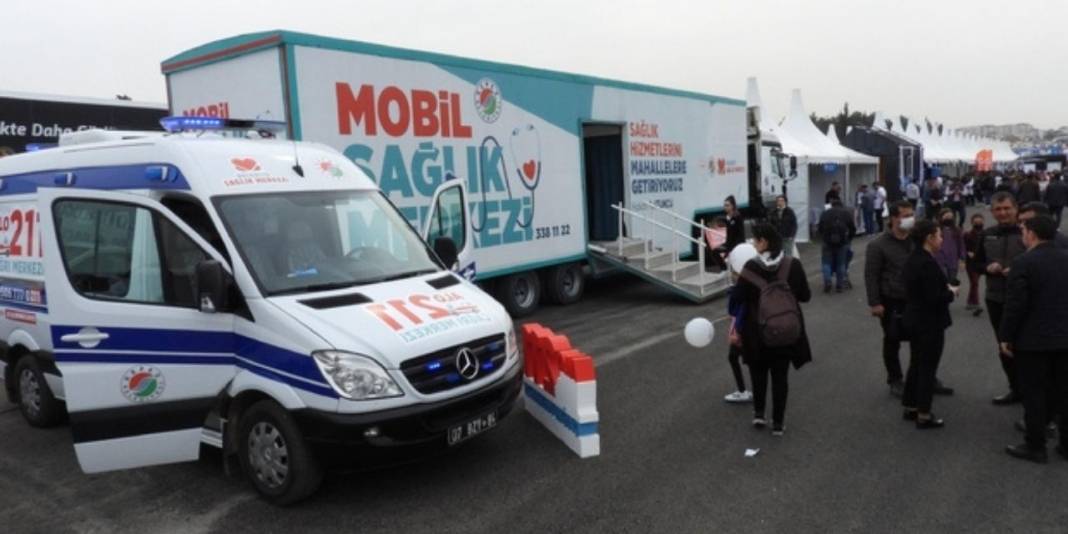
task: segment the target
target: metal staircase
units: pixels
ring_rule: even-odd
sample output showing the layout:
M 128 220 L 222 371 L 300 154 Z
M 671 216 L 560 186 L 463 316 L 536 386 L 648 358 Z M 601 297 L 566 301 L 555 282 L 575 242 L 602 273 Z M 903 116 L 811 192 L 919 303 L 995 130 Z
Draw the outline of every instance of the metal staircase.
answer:
M 631 210 L 619 205 L 613 205 L 619 216 L 619 231 L 617 240 L 589 243 L 588 249 L 591 256 L 612 266 L 635 275 L 697 303 L 704 302 L 723 294 L 731 285 L 727 273 L 708 273 L 704 269 L 705 243 L 690 236 L 691 227 L 699 228 L 702 235 L 707 228 L 650 202 L 645 202 L 646 213 Z M 698 261 L 682 261 L 676 252 L 680 242 L 688 242 L 697 245 Z M 672 246 L 669 251 L 656 247 L 653 240 L 658 234 L 670 236 Z M 632 235 L 624 236 L 624 228 Z M 625 217 L 628 224 L 624 226 Z

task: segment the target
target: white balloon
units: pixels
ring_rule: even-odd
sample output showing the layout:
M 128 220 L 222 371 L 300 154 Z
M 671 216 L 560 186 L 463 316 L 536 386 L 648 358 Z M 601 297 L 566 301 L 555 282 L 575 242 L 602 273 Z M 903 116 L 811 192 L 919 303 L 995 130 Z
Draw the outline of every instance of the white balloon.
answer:
M 702 348 L 707 346 L 712 342 L 714 335 L 714 325 L 707 319 L 700 317 L 690 320 L 686 325 L 684 331 L 684 337 L 689 344 L 696 348 Z
M 759 255 L 757 251 L 753 245 L 747 242 L 738 245 L 729 253 L 728 260 L 731 270 L 735 273 L 741 273 L 746 263 Z

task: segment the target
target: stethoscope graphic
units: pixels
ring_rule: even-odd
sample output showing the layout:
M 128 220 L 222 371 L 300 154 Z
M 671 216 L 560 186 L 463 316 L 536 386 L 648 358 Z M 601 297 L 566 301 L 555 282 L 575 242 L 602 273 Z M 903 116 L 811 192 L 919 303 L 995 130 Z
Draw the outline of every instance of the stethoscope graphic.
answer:
M 535 191 L 540 181 L 540 176 L 542 168 L 540 135 L 533 124 L 527 124 L 512 130 L 509 141 L 509 145 L 513 167 L 523 186 L 529 191 L 531 200 L 529 214 L 525 221 L 516 221 L 521 228 L 528 228 L 532 223 L 535 211 Z M 502 159 L 500 164 L 508 195 L 508 200 L 515 199 L 511 187 L 511 179 L 507 166 Z M 488 146 L 503 150 L 502 144 L 493 136 L 488 136 L 483 139 L 480 148 L 480 154 L 484 154 Z M 479 169 L 480 188 L 484 207 L 487 200 L 486 195 L 486 185 L 485 170 L 480 164 Z M 486 209 L 480 209 L 479 222 L 477 226 L 472 220 L 472 229 L 478 233 L 484 228 L 487 217 Z

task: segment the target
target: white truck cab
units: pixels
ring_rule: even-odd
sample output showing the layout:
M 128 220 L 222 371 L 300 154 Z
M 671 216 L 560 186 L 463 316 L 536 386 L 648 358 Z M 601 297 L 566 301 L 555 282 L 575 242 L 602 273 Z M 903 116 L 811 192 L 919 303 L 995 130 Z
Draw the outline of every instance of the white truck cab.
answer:
M 289 504 L 315 491 L 327 460 L 365 464 L 379 452 L 454 445 L 495 426 L 511 409 L 521 386 L 519 353 L 510 317 L 498 302 L 450 271 L 469 251 L 463 183 L 445 183 L 438 189 L 422 239 L 364 173 L 337 151 L 318 144 L 228 138 L 209 132 L 163 135 L 97 131 L 63 139 L 58 148 L 0 159 L 0 329 L 3 376 L 8 394 L 33 426 L 58 424 L 68 413 L 78 462 L 89 473 L 197 459 L 203 443 L 237 455 L 254 488 L 271 501 Z M 171 119 L 174 129 L 229 127 L 240 121 Z

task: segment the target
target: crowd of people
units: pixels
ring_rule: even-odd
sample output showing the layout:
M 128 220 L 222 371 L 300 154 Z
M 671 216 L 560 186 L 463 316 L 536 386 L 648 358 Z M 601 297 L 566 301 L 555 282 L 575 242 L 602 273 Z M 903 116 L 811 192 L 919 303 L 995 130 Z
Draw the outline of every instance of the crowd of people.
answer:
M 1014 174 L 1004 178 L 994 173 L 942 180 L 933 178 L 905 189 L 899 201 L 889 201 L 881 184 L 864 185 L 857 192 L 855 212 L 843 206 L 840 185 L 835 183 L 825 197 L 828 206 L 818 222 L 824 292 L 849 290 L 848 268 L 852 258 L 852 241 L 862 233 L 874 234 L 865 251 L 864 280 L 868 312 L 879 320 L 882 331 L 882 356 L 890 393 L 901 400 L 903 418 L 922 430 L 943 428 L 946 422 L 933 411 L 935 395 L 953 395 L 955 391 L 937 378 L 948 330 L 953 324 L 949 306 L 962 293 L 961 269 L 968 279 L 966 308 L 977 318 L 986 311 L 996 339 L 996 353 L 1006 378 L 1007 390 L 991 399 L 995 406 L 1023 405 L 1025 416 L 1014 425 L 1025 434 L 1025 442 L 1005 448 L 1010 456 L 1042 463 L 1047 462 L 1046 439 L 1059 434 L 1058 453 L 1068 459 L 1068 432 L 1058 432 L 1057 418 L 1068 416 L 1068 289 L 1068 237 L 1059 232 L 1060 215 L 1068 198 L 1068 186 L 1059 174 Z M 743 226 L 731 199 L 727 206 L 739 225 L 725 251 L 734 284 L 728 298 L 730 360 L 738 390 L 726 396 L 727 402 L 754 403 L 754 427 L 768 426 L 765 410 L 768 385 L 772 392 L 771 426 L 774 435 L 784 434 L 789 366 L 799 368 L 812 359 L 801 304 L 810 300 L 811 293 L 801 262 L 789 254 L 798 222 L 783 197 L 766 220 L 752 224 L 752 239 L 746 242 Z M 995 223 L 988 227 L 981 211 L 966 219 L 966 206 L 985 203 Z M 899 352 L 906 342 L 909 347 L 908 368 L 903 370 Z M 749 366 L 752 392 L 747 391 L 740 361 Z M 985 277 L 985 291 L 978 288 Z

